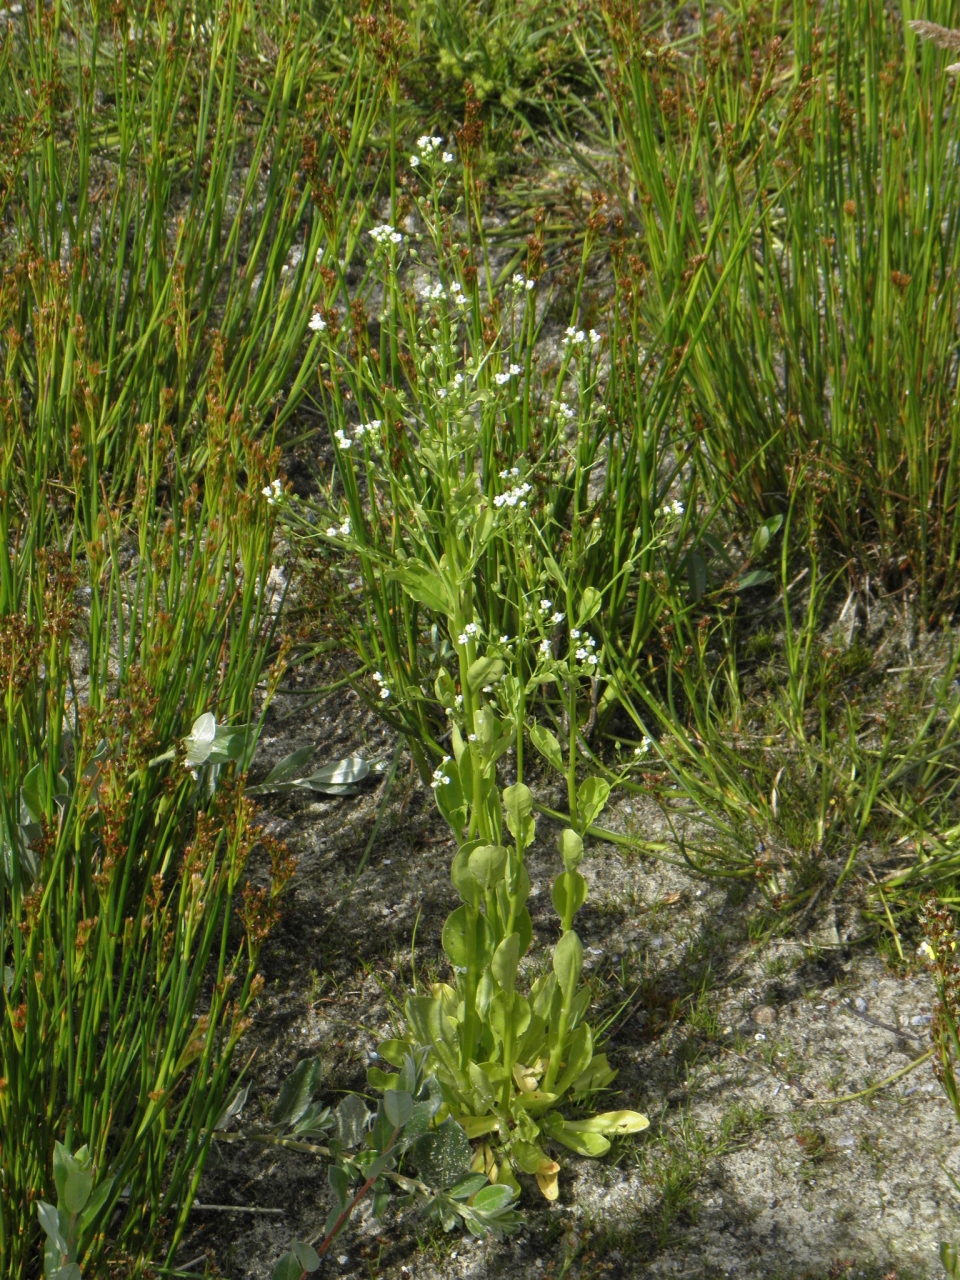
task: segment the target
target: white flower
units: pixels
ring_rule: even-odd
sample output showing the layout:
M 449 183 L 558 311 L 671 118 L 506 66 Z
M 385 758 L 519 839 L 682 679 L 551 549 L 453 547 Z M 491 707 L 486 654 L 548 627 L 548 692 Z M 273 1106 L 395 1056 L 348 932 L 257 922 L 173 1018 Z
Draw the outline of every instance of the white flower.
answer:
M 349 450 L 352 446 L 353 441 L 349 439 L 343 429 L 339 429 L 334 432 L 334 435 L 341 449 L 345 450 Z
M 924 940 L 917 949 L 917 954 L 929 962 L 936 962 L 936 952 L 928 941 Z
M 763 1032 L 758 1032 L 754 1037 L 755 1041 L 762 1042 L 766 1040 L 766 1036 Z
M 576 416 L 576 412 L 565 402 L 560 402 L 558 406 L 559 413 L 568 421 L 572 421 Z
M 373 228 L 368 232 L 378 246 L 389 243 L 400 244 L 403 238 L 402 234 L 398 231 L 390 224 L 384 223 Z
M 499 475 L 501 479 L 508 479 L 514 477 L 519 476 L 520 472 L 519 467 L 514 467 L 501 471 Z
M 478 739 L 476 733 L 469 733 L 468 736 L 468 741 L 472 742 L 476 742 Z
M 442 400 L 445 399 L 448 394 L 448 389 L 441 387 L 437 388 L 435 393 L 438 399 Z
M 545 597 L 540 600 L 540 611 L 544 613 L 549 612 L 553 606 L 553 602 Z
M 341 537 L 348 537 L 351 533 L 351 522 L 349 516 L 344 522 L 339 531 Z
M 410 166 L 414 168 L 419 167 L 420 163 L 420 157 L 415 155 L 410 157 L 409 164 L 410 162 Z
M 522 372 L 522 366 L 513 362 L 509 367 L 509 374 L 512 376 L 519 376 Z
M 512 284 L 519 290 L 531 291 L 536 286 L 536 281 L 526 277 L 521 273 L 517 271 L 512 278 Z
M 510 635 L 501 635 L 499 638 L 499 642 L 502 644 L 506 644 L 510 643 Z
M 449 776 L 444 771 L 445 764 L 449 762 L 451 757 L 445 755 L 439 766 L 434 770 L 431 787 L 435 789 L 441 785 L 449 785 L 451 780 Z
M 634 750 L 634 754 L 641 757 L 647 754 L 650 750 L 653 744 L 651 737 L 645 735 L 639 745 Z
M 382 426 L 382 420 L 374 419 L 367 423 L 360 423 L 355 428 L 355 434 L 358 440 L 362 440 L 366 436 L 376 436 Z
M 589 337 L 591 344 L 595 346 L 599 344 L 602 339 L 602 335 L 594 329 L 589 330 Z
M 327 325 L 318 311 L 313 313 L 308 325 L 309 329 L 315 332 L 320 332 L 326 329 Z
M 503 494 L 497 495 L 493 499 L 495 507 L 499 508 L 508 507 L 526 507 L 527 503 L 523 499 L 531 491 L 531 487 L 528 483 L 524 483 Z
M 550 622 L 554 624 L 559 624 L 564 620 L 565 616 L 564 612 L 555 611 L 550 618 Z
M 548 640 L 544 640 L 540 642 L 539 653 L 545 656 L 551 656 L 551 642 Z
M 569 342 L 575 345 L 583 345 L 586 341 L 586 335 L 584 331 L 575 329 L 572 325 L 565 330 L 565 335 Z
M 463 694 L 457 694 L 455 698 L 455 707 L 458 709 L 462 709 L 463 705 Z
M 570 633 L 571 638 L 575 640 L 580 638 L 581 633 L 579 629 L 573 628 Z
M 453 295 L 453 301 L 456 305 L 461 306 L 469 305 L 469 300 L 465 294 L 458 287 L 458 291 Z
M 425 135 L 421 135 L 417 140 L 416 146 L 423 156 L 428 156 L 438 149 L 442 145 L 443 139 L 439 137 Z
M 459 372 L 454 376 L 453 383 L 454 387 L 458 388 L 462 385 L 464 381 L 463 374 Z
M 585 645 L 589 648 L 595 648 L 596 642 L 593 638 L 588 636 L 585 640 Z
M 672 504 L 672 511 L 674 515 L 681 516 L 684 514 L 685 508 L 683 503 L 679 501 L 674 501 Z
M 442 159 L 443 163 L 450 164 L 454 162 L 454 154 L 448 151 L 444 151 L 442 154 Z
M 585 660 L 586 664 L 594 667 L 598 665 L 599 660 L 596 654 L 589 653 Z
M 383 686 L 380 691 L 380 698 L 384 700 L 388 699 L 392 695 L 389 689 Z
M 510 374 L 507 372 L 499 372 L 494 375 L 495 380 L 498 385 L 505 385 L 510 379 Z
M 480 630 L 479 624 L 471 623 L 465 624 L 465 632 L 470 636 L 475 636 L 479 634 Z
M 372 679 L 377 683 L 382 685 L 384 682 L 384 678 L 381 672 L 378 670 L 372 673 Z
M 273 481 L 262 489 L 262 495 L 267 499 L 267 505 L 272 506 L 276 505 L 283 499 L 283 490 L 282 481 L 278 478 Z
M 338 536 L 338 528 L 335 526 L 328 527 L 326 532 L 328 537 L 334 538 Z

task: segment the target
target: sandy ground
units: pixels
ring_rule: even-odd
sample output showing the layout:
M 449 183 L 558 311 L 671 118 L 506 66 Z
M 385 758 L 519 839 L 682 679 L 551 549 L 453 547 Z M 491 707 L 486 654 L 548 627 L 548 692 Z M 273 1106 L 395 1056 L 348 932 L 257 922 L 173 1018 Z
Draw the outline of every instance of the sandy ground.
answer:
M 869 943 L 847 941 L 858 930 L 855 899 L 804 925 L 803 935 L 751 941 L 751 899 L 723 885 L 607 846 L 594 846 L 585 867 L 591 895 L 578 921 L 603 1016 L 613 1016 L 607 1053 L 620 1072 L 609 1105 L 644 1110 L 652 1129 L 594 1162 L 563 1152 L 560 1200 L 549 1207 L 534 1189 L 524 1190 L 525 1227 L 518 1236 L 502 1244 L 476 1242 L 457 1232 L 447 1235 L 410 1215 L 383 1228 L 362 1215 L 335 1245 L 322 1271 L 347 1277 L 433 1280 L 467 1277 L 728 1277 L 763 1280 L 939 1277 L 938 1241 L 960 1235 L 960 1203 L 943 1166 L 958 1174 L 956 1121 L 927 1061 L 864 1099 L 830 1105 L 829 1099 L 863 1090 L 907 1067 L 928 1049 L 932 991 L 926 972 L 908 964 L 893 972 Z M 447 877 L 452 844 L 431 796 L 403 759 L 382 828 L 349 901 L 334 914 L 358 867 L 374 823 L 379 794 L 376 779 L 356 798 L 278 797 L 264 809 L 263 821 L 288 840 L 301 859 L 285 915 L 264 954 L 265 993 L 250 1045 L 258 1048 L 246 1121 L 252 1125 L 272 1106 L 281 1080 L 303 1056 L 321 1056 L 332 1102 L 346 1089 L 364 1090 L 365 1053 L 396 1028 L 394 1010 L 413 977 L 443 970 L 439 929 L 457 899 Z M 178 1261 L 191 1262 L 205 1253 L 230 1280 L 266 1277 L 290 1240 L 318 1232 L 329 1206 L 325 1169 L 308 1155 L 231 1144 L 207 1167 L 199 1203 L 237 1208 L 197 1209 Z M 393 744 L 354 694 L 308 711 L 296 695 L 278 698 L 262 744 L 263 771 L 287 752 L 311 742 L 319 765 L 355 751 L 386 759 Z M 557 934 L 548 888 L 557 869 L 552 834 L 542 819 L 531 863 L 534 927 L 545 942 Z M 657 809 L 632 802 L 615 809 L 610 825 L 662 839 L 667 830 Z

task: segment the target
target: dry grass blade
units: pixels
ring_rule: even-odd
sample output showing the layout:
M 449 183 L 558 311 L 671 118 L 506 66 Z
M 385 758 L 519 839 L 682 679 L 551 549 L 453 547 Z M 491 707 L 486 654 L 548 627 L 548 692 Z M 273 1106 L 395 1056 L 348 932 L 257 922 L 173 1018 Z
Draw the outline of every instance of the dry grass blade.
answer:
M 960 30 L 941 26 L 924 20 L 911 20 L 908 24 L 911 29 L 919 35 L 922 39 L 931 41 L 941 48 L 960 51 Z

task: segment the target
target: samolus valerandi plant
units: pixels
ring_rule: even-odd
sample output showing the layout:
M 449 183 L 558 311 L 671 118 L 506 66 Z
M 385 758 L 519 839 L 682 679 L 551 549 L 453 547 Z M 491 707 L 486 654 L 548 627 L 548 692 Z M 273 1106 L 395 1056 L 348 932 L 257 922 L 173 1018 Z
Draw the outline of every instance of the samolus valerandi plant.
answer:
M 470 1137 L 486 1139 L 475 1163 L 495 1180 L 518 1186 L 517 1174 L 533 1174 L 547 1199 L 557 1198 L 559 1166 L 545 1147 L 556 1142 L 583 1155 L 600 1156 L 610 1149 L 609 1136 L 646 1129 L 648 1120 L 633 1110 L 608 1111 L 568 1120 L 559 1108 L 585 1101 L 610 1085 L 616 1074 L 597 1047 L 587 1016 L 592 993 L 582 979 L 584 952 L 573 922 L 587 895 L 587 883 L 579 868 L 584 855 L 583 835 L 606 805 L 611 783 L 599 776 L 577 779 L 582 687 L 596 679 L 600 656 L 587 626 L 601 605 L 597 592 L 586 592 L 577 608 L 570 592 L 563 611 L 544 595 L 524 614 L 520 636 L 485 642 L 482 630 L 459 606 L 450 620 L 457 635 L 457 674 L 438 674 L 436 694 L 449 713 L 453 756 L 443 758 L 432 777 L 436 802 L 459 842 L 450 875 L 462 902 L 443 924 L 442 944 L 455 976 L 407 999 L 404 1007 L 408 1038 L 428 1048 L 446 1106 Z M 529 985 L 522 980 L 521 963 L 533 947 L 526 854 L 537 834 L 533 792 L 521 779 L 526 698 L 543 683 L 558 687 L 567 708 L 568 758 L 553 732 L 533 722 L 529 732 L 534 745 L 568 780 L 571 824 L 559 833 L 562 869 L 551 893 L 562 931 L 548 962 Z M 497 766 L 511 752 L 516 762 L 518 781 L 501 787 Z M 367 1078 L 377 1088 L 390 1088 L 393 1076 L 374 1066 Z M 380 1053 L 390 1062 L 401 1050 L 402 1041 L 382 1044 Z M 527 648 L 538 645 L 530 674 L 521 678 Z M 454 592 L 455 581 L 441 573 L 438 586 Z M 557 633 L 567 616 L 576 621 L 566 637 Z

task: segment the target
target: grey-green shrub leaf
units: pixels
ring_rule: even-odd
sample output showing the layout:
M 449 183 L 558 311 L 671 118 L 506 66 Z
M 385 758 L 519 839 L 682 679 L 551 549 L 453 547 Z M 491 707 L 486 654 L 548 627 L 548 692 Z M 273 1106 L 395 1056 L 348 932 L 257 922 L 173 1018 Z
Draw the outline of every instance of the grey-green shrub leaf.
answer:
M 286 1252 L 275 1265 L 272 1274 L 272 1280 L 302 1280 L 303 1268 L 296 1254 L 292 1252 Z
M 767 570 L 761 569 L 756 569 L 747 573 L 737 580 L 736 590 L 739 591 L 766 584 L 774 580 L 773 574 Z
M 304 1271 L 310 1273 L 318 1269 L 320 1262 L 320 1257 L 314 1248 L 308 1243 L 296 1240 L 291 1243 L 291 1250 L 296 1256 Z
M 348 1149 L 358 1146 L 362 1140 L 370 1118 L 370 1112 L 362 1100 L 355 1094 L 346 1094 L 333 1112 L 336 1138 Z
M 60 1231 L 59 1222 L 59 1217 L 56 1207 L 46 1202 L 37 1201 L 37 1210 L 40 1223 L 47 1237 L 63 1255 L 69 1251 L 67 1245 Z
M 272 1123 L 276 1126 L 292 1125 L 304 1115 L 322 1081 L 322 1065 L 318 1057 L 302 1060 L 285 1080 L 281 1088 L 280 1094 L 272 1114 Z
M 395 1129 L 401 1129 L 409 1120 L 413 1112 L 414 1102 L 409 1092 L 398 1090 L 389 1090 L 383 1094 L 383 1102 L 384 1110 L 388 1120 Z
M 328 1182 L 334 1194 L 336 1202 L 341 1210 L 346 1206 L 351 1198 L 351 1185 L 347 1174 L 343 1168 L 336 1164 L 331 1164 L 328 1170 Z
M 195 720 L 190 733 L 183 744 L 186 749 L 186 762 L 190 765 L 195 766 L 203 764 L 207 761 L 213 746 L 217 728 L 215 716 L 210 712 L 205 712 Z
M 468 1168 L 472 1157 L 472 1148 L 464 1130 L 452 1117 L 448 1117 L 437 1129 L 421 1135 L 411 1146 L 410 1155 L 424 1182 L 433 1187 L 440 1189 L 452 1186 L 462 1177 Z
M 293 778 L 303 776 L 303 770 L 314 753 L 314 748 L 310 746 L 305 746 L 291 753 L 280 760 L 270 772 L 262 785 L 287 781 Z

